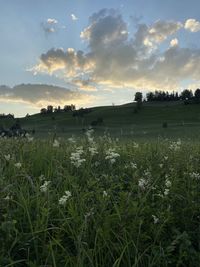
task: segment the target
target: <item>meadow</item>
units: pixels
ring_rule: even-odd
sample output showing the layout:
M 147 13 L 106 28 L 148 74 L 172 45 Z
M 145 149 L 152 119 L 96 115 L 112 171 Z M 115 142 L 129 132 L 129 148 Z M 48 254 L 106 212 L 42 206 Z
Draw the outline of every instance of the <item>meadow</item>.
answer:
M 130 267 L 199 266 L 200 256 L 200 142 L 189 142 L 179 139 L 174 141 L 164 138 L 150 141 L 130 139 L 124 140 L 106 135 L 98 136 L 90 129 L 82 137 L 35 139 L 30 136 L 23 138 L 0 138 L 0 245 L 0 266 L 56 267 L 72 266 L 85 267 L 109 266 L 118 267 Z

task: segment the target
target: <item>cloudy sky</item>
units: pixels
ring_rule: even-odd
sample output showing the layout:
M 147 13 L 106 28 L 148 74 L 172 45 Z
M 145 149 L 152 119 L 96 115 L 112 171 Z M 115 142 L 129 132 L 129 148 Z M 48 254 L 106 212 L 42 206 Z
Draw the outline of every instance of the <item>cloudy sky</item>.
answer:
M 80 107 L 126 103 L 132 101 L 135 91 L 139 90 L 145 92 L 156 89 L 167 90 L 180 90 L 186 88 L 194 89 L 200 86 L 200 0 L 192 0 L 104 0 L 0 0 L 0 113 L 13 113 L 17 116 L 22 116 L 28 113 L 37 113 L 40 108 L 49 104 L 55 105 L 74 104 Z

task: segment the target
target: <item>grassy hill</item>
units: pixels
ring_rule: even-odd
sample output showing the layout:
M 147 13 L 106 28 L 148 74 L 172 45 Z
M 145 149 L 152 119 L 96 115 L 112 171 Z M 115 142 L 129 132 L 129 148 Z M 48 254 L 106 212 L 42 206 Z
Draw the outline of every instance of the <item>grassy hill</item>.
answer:
M 198 138 L 200 135 L 200 104 L 194 104 L 184 105 L 184 103 L 180 101 L 181 102 L 162 102 L 144 103 L 141 109 L 137 112 L 135 112 L 136 104 L 132 103 L 118 106 L 105 106 L 92 108 L 90 113 L 86 114 L 81 117 L 78 116 L 74 117 L 71 112 L 63 113 L 43 114 L 45 115 L 37 114 L 24 118 L 20 118 L 20 122 L 23 128 L 30 130 L 35 129 L 37 136 L 46 136 L 49 134 L 54 134 L 71 136 L 73 134 L 81 134 L 83 129 L 87 128 L 90 124 L 98 118 L 102 118 L 103 122 L 101 125 L 95 126 L 97 133 L 101 134 L 106 131 L 113 135 L 117 136 L 140 137 L 140 138 L 164 136 L 165 137 L 185 137 Z M 14 123 L 14 120 L 10 119 L 0 119 L 0 126 L 8 127 Z M 166 128 L 163 127 L 163 123 L 167 124 Z

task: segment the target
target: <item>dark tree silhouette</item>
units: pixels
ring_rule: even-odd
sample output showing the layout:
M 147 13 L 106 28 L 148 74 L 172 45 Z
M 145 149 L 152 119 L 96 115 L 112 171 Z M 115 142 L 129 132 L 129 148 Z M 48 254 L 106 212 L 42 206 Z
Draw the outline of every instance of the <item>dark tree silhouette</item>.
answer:
M 200 89 L 196 89 L 195 93 L 194 94 L 195 98 L 199 103 L 200 99 Z
M 137 92 L 136 91 L 134 100 L 137 102 L 142 102 L 142 100 L 143 96 L 141 92 Z
M 184 92 L 181 93 L 181 99 L 184 100 L 188 100 L 192 98 L 193 96 L 193 94 L 191 90 L 186 89 L 182 91 Z
M 52 105 L 48 105 L 47 108 L 47 113 L 53 113 L 53 106 Z

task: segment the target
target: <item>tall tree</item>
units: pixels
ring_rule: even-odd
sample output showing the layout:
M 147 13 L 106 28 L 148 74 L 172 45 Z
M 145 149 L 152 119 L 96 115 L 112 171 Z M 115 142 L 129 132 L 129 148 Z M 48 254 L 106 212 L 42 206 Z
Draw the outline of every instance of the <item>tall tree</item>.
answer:
M 184 92 L 181 93 L 181 97 L 183 100 L 187 100 L 192 98 L 193 96 L 193 94 L 191 90 L 186 89 L 182 91 Z
M 137 102 L 140 102 L 141 104 L 143 96 L 141 92 L 136 92 L 135 94 L 135 98 L 133 99 Z
M 194 92 L 195 98 L 196 100 L 200 101 L 200 89 L 196 89 L 195 94 Z

